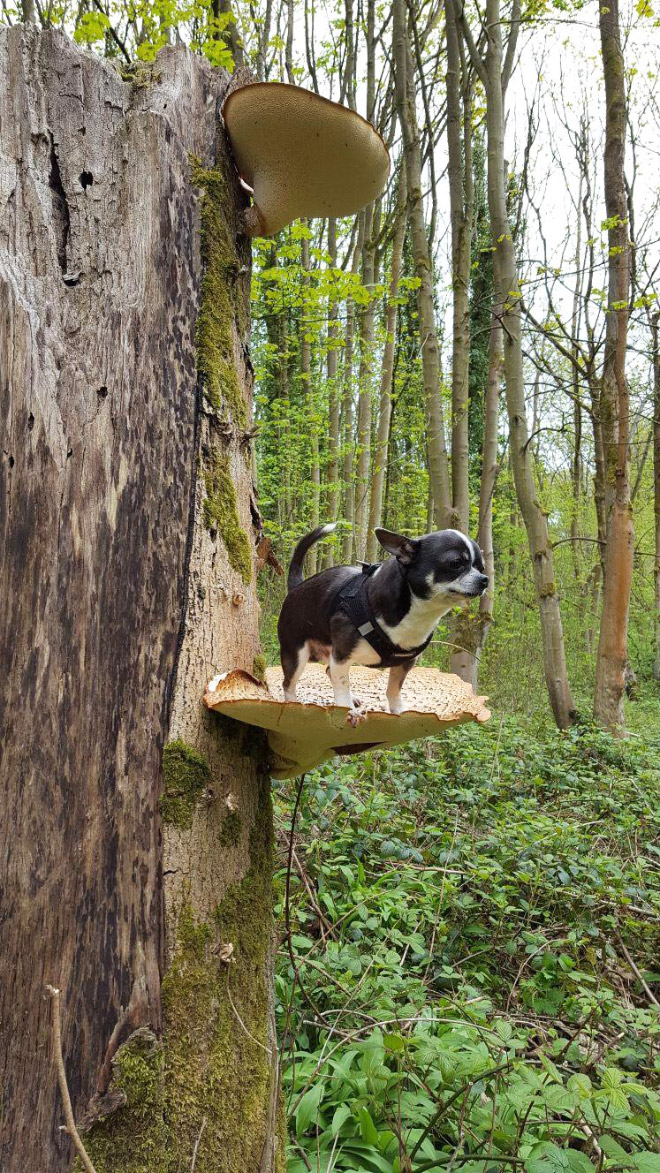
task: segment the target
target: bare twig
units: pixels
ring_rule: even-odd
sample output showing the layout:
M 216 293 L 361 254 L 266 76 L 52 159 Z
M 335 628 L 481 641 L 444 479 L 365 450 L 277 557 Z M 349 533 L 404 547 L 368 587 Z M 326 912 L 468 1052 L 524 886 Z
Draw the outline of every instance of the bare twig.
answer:
M 62 1050 L 60 1008 L 60 990 L 48 984 L 45 991 L 52 1003 L 52 1023 L 54 1054 L 59 1086 L 63 1104 L 66 1123 L 65 1129 L 71 1137 L 87 1173 L 97 1173 L 87 1153 L 76 1127 L 66 1076 Z
M 208 1119 L 205 1116 L 202 1121 L 198 1136 L 194 1146 L 190 1170 L 190 1173 L 194 1173 L 198 1150 L 202 1135 Z
M 656 1006 L 660 1006 L 660 1004 L 645 980 L 623 941 L 621 937 L 617 933 L 616 941 L 622 952 L 630 968 L 635 976 L 641 984 L 650 1001 Z
M 248 1038 L 267 1053 L 269 1055 L 273 1054 L 271 1049 L 254 1036 L 248 1029 L 238 1011 L 232 998 L 229 981 L 229 969 L 227 972 L 227 993 L 231 1008 L 237 1021 Z

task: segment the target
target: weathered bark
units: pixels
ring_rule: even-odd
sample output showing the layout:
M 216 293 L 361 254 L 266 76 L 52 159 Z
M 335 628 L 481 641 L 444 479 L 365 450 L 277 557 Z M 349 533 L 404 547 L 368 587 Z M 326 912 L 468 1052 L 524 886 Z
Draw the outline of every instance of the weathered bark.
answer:
M 630 433 L 629 394 L 625 370 L 630 288 L 630 248 L 624 166 L 627 118 L 624 65 L 620 39 L 618 0 L 608 0 L 608 6 L 599 8 L 599 16 L 606 105 L 604 172 L 604 192 L 608 220 L 609 268 L 605 352 L 600 401 L 600 409 L 605 461 L 605 504 L 607 535 L 602 594 L 602 613 L 597 657 L 594 714 L 596 721 L 615 733 L 623 724 L 624 673 L 628 656 L 627 633 L 632 580 L 634 535 L 629 466 Z
M 440 383 L 440 355 L 434 311 L 432 262 L 424 218 L 421 143 L 415 108 L 415 93 L 413 69 L 407 23 L 405 0 L 393 0 L 393 48 L 398 116 L 402 131 L 408 198 L 408 212 L 416 276 L 420 282 L 417 295 L 420 343 L 428 433 L 429 474 L 434 507 L 434 524 L 438 529 L 451 523 L 451 497 Z
M 249 451 L 244 442 L 250 411 L 247 242 L 235 245 L 241 198 L 215 118 L 229 79 L 179 47 L 160 53 L 152 84 L 133 89 L 108 64 L 80 51 L 58 33 L 19 26 L 0 32 L 0 165 L 0 522 L 4 562 L 0 586 L 0 696 L 3 718 L 0 878 L 3 980 L 0 986 L 0 1164 L 5 1173 L 62 1173 L 73 1165 L 54 1069 L 45 982 L 62 989 L 64 1059 L 75 1113 L 98 1173 L 189 1167 L 198 1141 L 197 1168 L 274 1170 L 276 1077 L 271 999 L 270 806 L 261 745 L 252 735 L 233 734 L 201 708 L 202 688 L 215 669 L 251 665 L 258 646 Z M 233 944 L 234 965 L 222 963 L 223 945 Z
M 563 729 L 571 723 L 574 712 L 567 673 L 562 625 L 552 551 L 546 518 L 534 483 L 530 437 L 526 413 L 522 359 L 520 297 L 515 250 L 508 214 L 504 151 L 505 91 L 513 63 L 520 16 L 520 4 L 514 0 L 506 55 L 503 51 L 499 0 L 488 0 L 486 11 L 487 43 L 485 57 L 481 57 L 464 16 L 460 14 L 460 26 L 475 68 L 484 84 L 487 108 L 486 115 L 488 142 L 488 198 L 493 250 L 493 269 L 496 311 L 501 320 L 504 344 L 504 373 L 510 432 L 510 454 L 517 497 L 524 523 L 531 556 L 540 617 L 545 676 L 551 707 L 558 726 Z M 450 0 L 456 8 L 457 0 Z
M 392 409 L 392 390 L 395 350 L 395 339 L 398 307 L 397 303 L 406 229 L 405 207 L 406 203 L 405 178 L 400 176 L 396 212 L 397 220 L 393 238 L 389 295 L 385 320 L 385 344 L 383 350 L 379 396 L 378 421 L 372 464 L 372 473 L 366 557 L 369 562 L 377 559 L 379 547 L 375 533 L 375 528 L 382 525 L 385 478 L 387 469 Z

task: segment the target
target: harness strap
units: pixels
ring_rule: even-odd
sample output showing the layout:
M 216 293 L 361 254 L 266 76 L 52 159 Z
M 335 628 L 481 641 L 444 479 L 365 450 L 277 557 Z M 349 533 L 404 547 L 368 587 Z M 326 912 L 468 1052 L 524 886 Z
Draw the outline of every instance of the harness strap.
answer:
M 414 648 L 404 649 L 394 643 L 378 623 L 368 596 L 368 581 L 381 564 L 370 564 L 362 563 L 361 573 L 354 576 L 338 590 L 333 600 L 352 622 L 361 636 L 368 642 L 383 662 L 390 661 L 395 664 L 418 656 L 429 644 L 433 635 L 433 631 L 423 643 Z

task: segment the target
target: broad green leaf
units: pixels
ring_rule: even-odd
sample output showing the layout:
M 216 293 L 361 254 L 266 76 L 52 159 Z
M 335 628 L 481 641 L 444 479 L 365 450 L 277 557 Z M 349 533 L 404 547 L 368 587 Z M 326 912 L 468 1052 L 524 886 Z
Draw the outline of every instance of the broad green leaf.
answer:
M 300 1101 L 295 1114 L 297 1137 L 300 1139 L 311 1123 L 317 1117 L 318 1109 L 323 1093 L 323 1083 L 318 1083 L 307 1091 Z

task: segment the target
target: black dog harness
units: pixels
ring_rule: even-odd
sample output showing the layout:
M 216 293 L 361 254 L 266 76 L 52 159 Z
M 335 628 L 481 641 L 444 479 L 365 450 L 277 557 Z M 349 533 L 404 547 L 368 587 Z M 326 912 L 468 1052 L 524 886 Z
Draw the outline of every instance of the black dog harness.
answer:
M 371 646 L 380 658 L 381 663 L 367 667 L 392 667 L 400 663 L 414 658 L 423 652 L 432 639 L 433 631 L 421 645 L 408 649 L 401 648 L 392 641 L 377 621 L 368 596 L 368 581 L 381 564 L 362 564 L 361 568 L 361 573 L 353 575 L 336 593 L 332 602 L 351 620 L 358 632 Z

